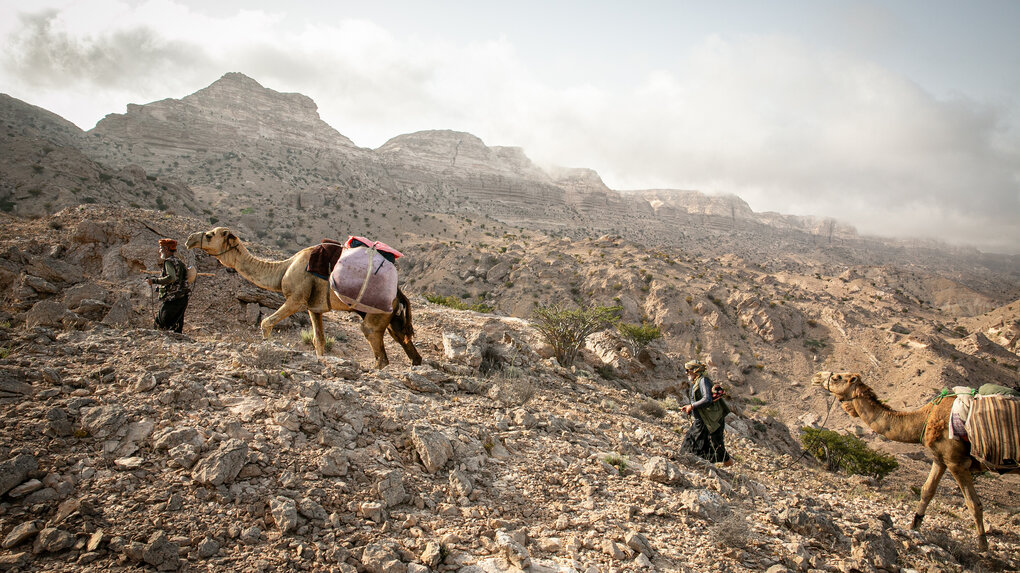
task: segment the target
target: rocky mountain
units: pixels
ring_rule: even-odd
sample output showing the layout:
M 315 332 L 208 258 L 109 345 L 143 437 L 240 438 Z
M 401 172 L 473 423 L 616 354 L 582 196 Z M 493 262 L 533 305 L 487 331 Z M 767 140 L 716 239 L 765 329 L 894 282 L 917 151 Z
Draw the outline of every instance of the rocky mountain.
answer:
M 94 132 L 115 141 L 128 142 L 140 146 L 160 159 L 177 156 L 183 153 L 214 152 L 224 153 L 234 151 L 238 142 L 254 143 L 260 140 L 268 140 L 277 145 L 302 148 L 356 148 L 352 142 L 318 118 L 317 107 L 311 99 L 300 94 L 284 94 L 265 88 L 243 74 L 229 73 L 210 86 L 180 100 L 166 99 L 146 105 L 128 104 L 127 114 L 109 114 L 96 125 Z
M 857 370 L 889 406 L 907 410 L 920 407 L 942 387 L 987 383 L 1020 386 L 1020 266 L 1015 259 L 941 245 L 863 237 L 835 221 L 754 212 L 737 197 L 673 190 L 614 192 L 591 169 L 538 169 L 519 148 L 489 147 L 470 134 L 440 130 L 397 136 L 375 151 L 359 148 L 320 120 L 310 99 L 264 88 L 241 74 L 231 74 L 192 96 L 129 108 L 86 133 L 46 111 L 6 96 L 0 99 L 0 505 L 0 570 L 89 570 L 148 567 L 165 570 L 512 571 L 664 570 L 777 571 L 1016 570 L 1020 508 L 1017 474 L 978 479 L 993 550 L 973 552 L 972 525 L 961 495 L 947 478 L 920 533 L 907 529 L 930 459 L 921 446 L 882 440 L 806 383 L 816 370 Z M 401 287 L 412 299 L 418 347 L 427 364 L 412 369 L 395 346 L 390 367 L 376 372 L 355 316 L 326 315 L 332 353 L 321 362 L 301 339 L 308 318 L 301 313 L 281 323 L 271 342 L 261 342 L 256 324 L 283 302 L 195 251 L 180 254 L 203 273 L 195 287 L 182 336 L 150 330 L 155 302 L 143 278 L 158 265 L 154 240 L 216 226 L 229 224 L 259 256 L 279 259 L 322 238 L 364 233 L 400 248 Z M 705 360 L 735 407 L 726 436 L 739 464 L 717 469 L 677 453 L 687 421 L 677 412 L 678 364 L 695 355 Z M 623 323 L 654 325 L 662 336 L 639 349 L 612 328 L 594 334 L 571 369 L 558 366 L 531 321 L 535 309 L 556 304 L 617 306 Z M 899 462 L 901 468 L 881 481 L 825 471 L 799 449 L 799 432 L 807 424 L 850 432 Z M 429 300 L 457 301 L 473 310 L 456 310 Z
M 959 278 L 973 274 L 973 263 L 1002 272 L 1017 268 L 1016 257 L 998 257 L 937 245 L 858 237 L 852 228 L 833 220 L 753 212 L 740 198 L 711 196 L 695 191 L 660 190 L 625 192 L 610 190 L 592 170 L 555 168 L 548 172 L 535 166 L 519 148 L 489 147 L 470 133 L 433 131 L 397 136 L 376 150 L 361 149 L 319 118 L 314 102 L 302 95 L 278 93 L 239 73 L 228 73 L 205 89 L 178 100 L 168 99 L 144 105 L 129 105 L 126 113 L 106 116 L 84 139 L 76 137 L 78 149 L 100 164 L 114 166 L 138 165 L 151 177 L 184 181 L 196 195 L 187 213 L 200 213 L 264 238 L 274 229 L 272 240 L 293 250 L 325 237 L 369 227 L 380 240 L 404 243 L 407 232 L 446 239 L 480 219 L 491 219 L 512 230 L 534 229 L 578 238 L 617 233 L 650 244 L 692 248 L 692 236 L 701 250 L 718 244 L 718 254 L 737 253 L 746 258 L 783 258 L 789 253 L 820 246 L 834 249 L 833 261 L 866 259 L 870 262 L 904 264 L 933 253 L 924 264 L 940 264 Z M 33 117 L 22 110 L 13 117 Z M 26 119 L 13 123 L 19 130 Z
M 172 204 L 185 213 L 198 214 L 200 210 L 191 189 L 177 180 L 161 179 L 148 174 L 136 164 L 126 163 L 113 167 L 93 161 L 82 151 L 87 136 L 77 127 L 56 115 L 5 95 L 0 95 L 0 121 L 3 125 L 0 135 L 0 147 L 3 151 L 3 158 L 0 162 L 0 210 L 24 217 L 39 217 L 73 205 L 96 203 L 165 209 Z

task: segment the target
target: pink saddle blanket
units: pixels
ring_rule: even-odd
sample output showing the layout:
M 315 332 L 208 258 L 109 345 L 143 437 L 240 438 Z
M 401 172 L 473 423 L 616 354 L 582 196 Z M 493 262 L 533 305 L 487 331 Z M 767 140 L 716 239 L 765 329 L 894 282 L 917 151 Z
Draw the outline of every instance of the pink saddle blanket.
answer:
M 397 294 L 397 271 L 392 259 L 403 255 L 384 244 L 357 237 L 351 237 L 330 275 L 329 282 L 331 288 L 341 301 L 358 311 L 369 313 L 388 313 L 393 311 L 393 303 Z

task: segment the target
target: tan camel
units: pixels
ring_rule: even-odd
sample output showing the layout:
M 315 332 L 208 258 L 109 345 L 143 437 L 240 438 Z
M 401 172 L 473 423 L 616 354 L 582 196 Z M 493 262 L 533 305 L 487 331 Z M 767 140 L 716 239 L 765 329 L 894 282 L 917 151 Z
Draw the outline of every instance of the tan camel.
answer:
M 974 485 L 972 473 L 981 473 L 986 469 L 980 461 L 970 455 L 970 443 L 949 438 L 947 432 L 955 395 L 950 394 L 941 400 L 934 400 L 913 411 L 905 412 L 893 410 L 880 401 L 870 387 L 863 383 L 860 375 L 855 373 L 817 372 L 812 379 L 812 384 L 823 387 L 837 398 L 846 412 L 852 416 L 861 418 L 874 431 L 893 441 L 922 444 L 928 448 L 933 458 L 931 470 L 921 492 L 921 498 L 916 509 L 911 529 L 919 529 L 926 509 L 936 492 L 938 485 L 947 468 L 957 482 L 975 522 L 978 548 L 983 552 L 988 546 L 983 520 L 983 508 Z
M 284 261 L 265 260 L 253 256 L 244 245 L 228 228 L 218 227 L 208 231 L 192 233 L 186 241 L 186 248 L 198 248 L 217 258 L 221 264 L 234 269 L 246 279 L 259 287 L 284 294 L 285 301 L 279 309 L 260 323 L 263 337 L 268 339 L 274 326 L 283 319 L 303 309 L 307 309 L 312 325 L 316 355 L 321 357 L 325 351 L 325 337 L 321 314 L 334 310 L 356 312 L 337 297 L 326 281 L 305 270 L 313 247 L 307 247 Z M 398 289 L 391 313 L 360 313 L 363 317 L 361 328 L 374 353 L 377 368 L 383 368 L 389 363 L 382 337 L 387 330 L 402 347 L 414 366 L 421 364 L 422 360 L 412 341 L 413 333 L 410 304 L 406 296 Z

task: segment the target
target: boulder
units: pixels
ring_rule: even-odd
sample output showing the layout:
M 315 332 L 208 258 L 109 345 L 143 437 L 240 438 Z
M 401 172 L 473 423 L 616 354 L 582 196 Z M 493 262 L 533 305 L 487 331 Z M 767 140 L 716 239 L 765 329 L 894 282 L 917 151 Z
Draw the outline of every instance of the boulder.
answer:
M 36 302 L 26 314 L 25 319 L 27 328 L 31 328 L 37 326 L 58 327 L 62 326 L 62 321 L 70 315 L 68 309 L 61 303 L 52 299 L 47 299 Z
M 451 442 L 443 433 L 429 426 L 415 426 L 411 432 L 411 440 L 424 466 L 429 473 L 434 473 L 446 465 L 453 456 L 453 448 Z
M 247 461 L 249 448 L 245 442 L 235 439 L 229 439 L 221 444 L 217 450 L 197 463 L 192 472 L 192 478 L 200 483 L 217 486 L 226 483 L 232 482 Z

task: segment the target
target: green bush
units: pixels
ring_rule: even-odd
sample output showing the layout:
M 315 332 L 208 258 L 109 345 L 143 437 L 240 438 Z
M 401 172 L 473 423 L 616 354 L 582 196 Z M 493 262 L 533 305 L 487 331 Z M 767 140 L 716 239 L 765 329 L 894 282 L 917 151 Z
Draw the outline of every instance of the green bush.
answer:
M 572 365 L 587 336 L 615 322 L 621 307 L 617 306 L 612 307 L 587 305 L 577 309 L 567 309 L 558 304 L 547 307 L 539 307 L 534 312 L 537 329 L 545 341 L 553 347 L 555 356 L 560 365 L 567 367 Z
M 634 349 L 639 351 L 653 341 L 662 337 L 660 329 L 654 324 L 650 325 L 644 322 L 639 325 L 620 322 L 617 326 L 618 330 L 625 341 Z
M 614 453 L 606 456 L 603 460 L 606 464 L 616 468 L 621 476 L 626 474 L 628 466 L 628 460 L 626 456 L 622 456 Z
M 880 480 L 898 467 L 898 463 L 893 456 L 887 456 L 870 449 L 862 440 L 853 436 L 840 434 L 830 430 L 801 427 L 801 441 L 806 451 L 825 464 L 829 471 L 837 471 L 841 469 L 848 474 L 870 476 Z
M 815 339 L 809 339 L 804 340 L 803 344 L 809 351 L 813 353 L 817 353 L 823 349 L 827 346 L 827 342 L 823 340 Z

